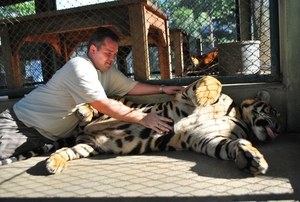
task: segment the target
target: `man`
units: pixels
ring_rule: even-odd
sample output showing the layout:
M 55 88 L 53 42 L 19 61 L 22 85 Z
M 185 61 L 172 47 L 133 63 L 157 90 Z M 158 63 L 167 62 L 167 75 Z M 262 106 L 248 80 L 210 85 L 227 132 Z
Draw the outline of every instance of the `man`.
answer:
M 183 87 L 176 86 L 166 86 L 164 87 L 136 82 L 126 77 L 113 66 L 114 61 L 118 51 L 118 44 L 119 38 L 110 30 L 106 28 L 98 28 L 91 37 L 88 43 L 88 50 L 87 57 L 77 57 L 69 61 L 59 70 L 52 77 L 47 84 L 40 86 L 15 104 L 12 109 L 5 110 L 0 116 L 0 159 L 4 159 L 42 146 L 62 138 L 69 137 L 77 125 L 79 121 L 75 114 L 76 106 L 84 103 L 88 103 L 100 112 L 117 119 L 128 122 L 138 123 L 154 130 L 159 133 L 168 132 L 171 128 L 168 123 L 173 121 L 154 113 L 146 113 L 135 111 L 120 103 L 107 97 L 115 96 L 153 94 L 161 92 L 169 94 L 174 94 Z

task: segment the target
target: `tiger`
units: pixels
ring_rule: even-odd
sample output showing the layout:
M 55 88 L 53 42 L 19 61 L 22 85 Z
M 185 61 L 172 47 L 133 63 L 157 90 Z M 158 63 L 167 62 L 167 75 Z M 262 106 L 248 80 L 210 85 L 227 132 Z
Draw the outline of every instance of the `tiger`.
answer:
M 218 67 L 218 51 L 213 51 L 206 54 L 204 54 L 199 56 L 191 55 L 190 58 L 192 62 L 192 67 L 187 68 L 186 72 L 187 76 L 210 74 L 211 75 L 216 74 L 219 72 Z
M 235 103 L 228 95 L 221 93 L 222 86 L 219 80 L 211 76 L 205 76 L 196 81 L 179 91 L 171 101 L 151 104 L 136 104 L 123 98 L 119 100 L 121 102 L 135 110 L 139 110 L 148 113 L 162 110 L 162 116 L 167 117 L 173 120 L 172 126 L 173 130 L 167 133 L 160 134 L 139 124 L 130 123 L 121 121 L 105 116 L 100 116 L 91 122 L 94 112 L 88 104 L 81 106 L 78 111 L 82 119 L 89 123 L 83 128 L 83 133 L 77 137 L 75 146 L 62 148 L 51 154 L 46 161 L 46 168 L 50 174 L 60 173 L 67 168 L 67 161 L 108 153 L 117 155 L 136 154 L 143 154 L 148 152 L 161 151 L 181 151 L 188 150 L 220 159 L 234 161 L 239 169 L 254 175 L 265 174 L 268 168 L 268 164 L 261 153 L 250 143 L 256 140 L 261 141 L 273 140 L 280 132 L 280 113 L 269 104 L 270 96 L 267 91 L 260 91 L 255 98 L 244 100 L 240 105 L 236 105 Z

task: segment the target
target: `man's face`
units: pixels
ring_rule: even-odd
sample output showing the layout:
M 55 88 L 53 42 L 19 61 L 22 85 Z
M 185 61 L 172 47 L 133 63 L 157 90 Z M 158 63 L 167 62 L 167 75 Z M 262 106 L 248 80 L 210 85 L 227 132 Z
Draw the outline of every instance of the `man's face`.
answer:
M 118 43 L 109 38 L 106 38 L 103 43 L 99 50 L 97 50 L 97 47 L 93 45 L 91 45 L 89 53 L 89 57 L 93 63 L 96 68 L 102 73 L 106 71 L 110 68 L 114 61 L 118 51 Z

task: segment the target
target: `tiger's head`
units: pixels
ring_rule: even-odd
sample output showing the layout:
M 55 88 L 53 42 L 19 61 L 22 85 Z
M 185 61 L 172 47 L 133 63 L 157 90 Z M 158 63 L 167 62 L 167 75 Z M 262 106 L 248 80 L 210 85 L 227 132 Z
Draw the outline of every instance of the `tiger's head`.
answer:
M 280 131 L 280 113 L 274 108 L 269 104 L 270 94 L 266 91 L 259 91 L 255 99 L 251 99 L 245 100 L 241 103 L 240 108 L 240 113 L 241 117 L 240 118 L 250 126 L 255 136 L 258 140 L 263 141 L 269 139 L 273 139 L 277 136 Z

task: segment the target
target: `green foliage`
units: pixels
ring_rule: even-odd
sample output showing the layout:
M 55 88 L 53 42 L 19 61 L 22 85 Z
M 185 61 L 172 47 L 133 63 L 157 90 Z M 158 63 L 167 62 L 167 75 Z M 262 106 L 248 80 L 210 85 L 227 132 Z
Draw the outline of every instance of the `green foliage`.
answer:
M 210 24 L 212 20 L 218 19 L 224 23 L 233 22 L 233 18 L 235 6 L 235 0 L 220 0 L 216 1 L 204 0 L 151 0 L 151 2 L 155 3 L 161 10 L 167 13 L 170 17 L 170 28 L 180 28 L 184 30 L 189 33 L 193 33 L 194 31 Z M 194 33 L 195 35 L 200 34 L 198 33 Z
M 235 4 L 235 0 L 219 0 L 215 1 L 207 0 L 151 0 L 156 6 L 170 16 L 169 25 L 170 29 L 180 29 L 184 31 L 193 37 L 197 39 L 201 39 L 203 47 L 215 47 L 214 42 L 225 42 L 234 41 L 236 38 L 236 31 Z
M 27 2 L 16 4 L 3 7 L 0 7 L 0 20 L 11 18 L 19 17 L 34 14 L 35 12 L 35 5 L 33 0 Z

